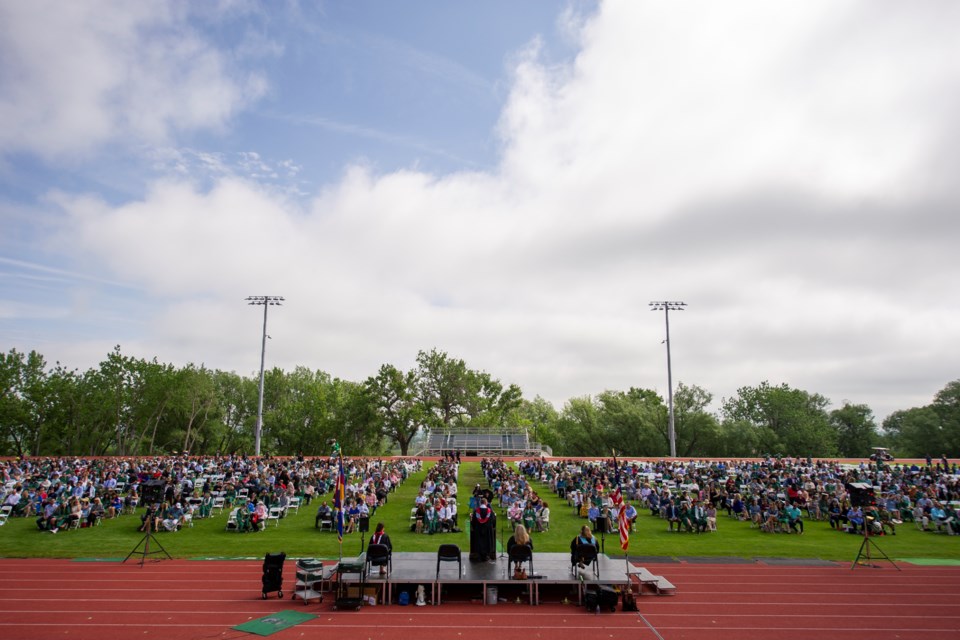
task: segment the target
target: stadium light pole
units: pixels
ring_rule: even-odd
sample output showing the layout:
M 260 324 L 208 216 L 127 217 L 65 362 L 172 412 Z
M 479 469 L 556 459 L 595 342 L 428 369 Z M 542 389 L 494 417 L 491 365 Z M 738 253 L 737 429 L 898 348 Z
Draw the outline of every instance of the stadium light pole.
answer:
M 687 303 L 678 301 L 654 301 L 649 303 L 652 312 L 661 310 L 665 311 L 666 336 L 665 340 L 667 355 L 668 391 L 668 431 L 670 454 L 672 458 L 676 458 L 676 441 L 672 384 L 672 376 L 669 323 L 669 313 L 671 310 L 678 311 L 683 311 Z
M 250 296 L 245 299 L 250 306 L 264 306 L 262 345 L 261 356 L 259 386 L 257 419 L 255 433 L 255 456 L 259 457 L 261 450 L 262 417 L 263 411 L 264 385 L 265 354 L 267 335 L 266 329 L 267 325 L 267 314 L 269 306 L 280 306 L 284 299 L 282 296 Z

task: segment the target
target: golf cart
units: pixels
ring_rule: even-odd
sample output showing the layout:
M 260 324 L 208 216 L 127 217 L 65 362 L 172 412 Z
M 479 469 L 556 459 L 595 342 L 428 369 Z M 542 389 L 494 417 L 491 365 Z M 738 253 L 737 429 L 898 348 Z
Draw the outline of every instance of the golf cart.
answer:
M 888 449 L 883 447 L 873 447 L 873 452 L 870 456 L 870 459 L 876 462 L 892 462 L 895 458 L 890 454 Z

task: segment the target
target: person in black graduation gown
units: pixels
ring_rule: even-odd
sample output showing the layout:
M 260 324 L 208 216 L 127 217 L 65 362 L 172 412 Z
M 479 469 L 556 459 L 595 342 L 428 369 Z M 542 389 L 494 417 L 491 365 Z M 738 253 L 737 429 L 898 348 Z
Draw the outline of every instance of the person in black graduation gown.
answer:
M 481 498 L 479 505 L 471 515 L 470 542 L 470 552 L 469 557 L 472 562 L 496 561 L 496 514 L 490 507 L 486 498 Z
M 385 531 L 385 525 L 381 522 L 376 525 L 375 533 L 371 537 L 370 544 L 380 544 L 386 546 L 390 553 L 392 554 L 392 543 L 389 536 Z M 385 575 L 388 569 L 384 566 L 380 566 L 379 571 L 379 575 Z

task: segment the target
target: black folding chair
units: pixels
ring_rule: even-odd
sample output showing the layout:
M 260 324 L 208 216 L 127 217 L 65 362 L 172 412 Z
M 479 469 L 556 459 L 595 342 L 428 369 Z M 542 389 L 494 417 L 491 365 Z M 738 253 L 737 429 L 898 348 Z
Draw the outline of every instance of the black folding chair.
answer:
M 462 553 L 458 545 L 454 544 L 441 544 L 438 550 L 437 561 L 436 579 L 439 579 L 439 575 L 441 562 L 457 562 L 458 566 L 458 579 L 462 577 Z
M 510 548 L 508 555 L 509 562 L 515 569 L 521 567 L 525 563 L 529 564 L 529 576 L 534 575 L 533 558 L 532 549 L 525 545 L 516 544 Z
M 386 567 L 388 575 L 392 570 L 392 552 L 390 548 L 383 544 L 371 544 L 367 546 L 366 557 L 366 562 L 369 567 Z
M 579 565 L 584 567 L 592 564 L 595 575 L 599 575 L 598 553 L 597 546 L 590 544 L 586 544 L 580 543 L 575 547 L 575 551 L 573 555 L 574 565 Z

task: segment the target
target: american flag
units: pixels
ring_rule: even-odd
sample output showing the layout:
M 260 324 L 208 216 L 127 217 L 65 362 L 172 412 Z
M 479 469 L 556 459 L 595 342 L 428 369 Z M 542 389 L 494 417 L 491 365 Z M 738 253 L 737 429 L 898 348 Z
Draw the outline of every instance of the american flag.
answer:
M 621 549 L 626 552 L 629 546 L 629 525 L 626 515 L 626 507 L 622 498 L 619 465 L 614 455 L 615 479 L 615 487 L 610 497 L 617 515 L 617 519 L 618 525 Z

